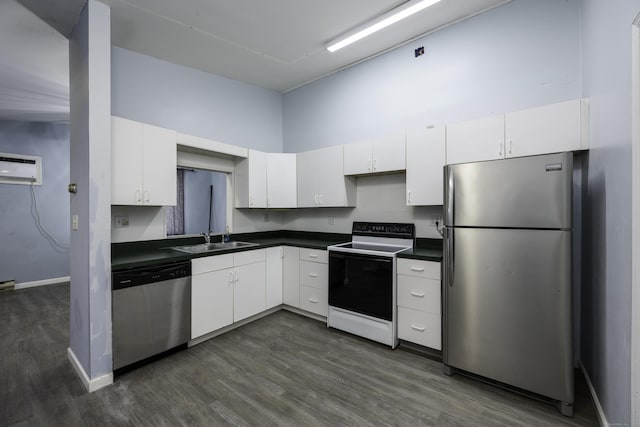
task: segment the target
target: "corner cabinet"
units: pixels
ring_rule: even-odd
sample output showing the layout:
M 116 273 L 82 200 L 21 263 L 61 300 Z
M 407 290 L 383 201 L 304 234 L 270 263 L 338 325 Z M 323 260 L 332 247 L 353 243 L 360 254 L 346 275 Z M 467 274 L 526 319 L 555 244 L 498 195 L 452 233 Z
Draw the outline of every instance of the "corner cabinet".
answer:
M 344 177 L 343 166 L 343 146 L 339 145 L 297 154 L 297 196 L 298 207 L 354 207 L 356 202 L 356 188 L 355 177 Z
M 352 143 L 344 145 L 344 166 L 343 171 L 344 175 L 356 175 L 400 171 L 405 169 L 405 133 L 392 136 L 368 141 Z
M 177 135 L 175 131 L 154 126 L 118 117 L 112 117 L 112 171 L 111 204 L 116 205 L 137 205 L 160 206 L 176 205 L 176 179 Z
M 297 208 L 296 171 L 296 155 L 291 153 L 266 153 L 254 150 L 249 150 L 248 157 L 237 161 L 235 169 L 235 208 Z
M 443 205 L 443 168 L 445 164 L 445 142 L 446 134 L 444 126 L 436 128 L 420 129 L 407 132 L 406 141 L 406 206 Z

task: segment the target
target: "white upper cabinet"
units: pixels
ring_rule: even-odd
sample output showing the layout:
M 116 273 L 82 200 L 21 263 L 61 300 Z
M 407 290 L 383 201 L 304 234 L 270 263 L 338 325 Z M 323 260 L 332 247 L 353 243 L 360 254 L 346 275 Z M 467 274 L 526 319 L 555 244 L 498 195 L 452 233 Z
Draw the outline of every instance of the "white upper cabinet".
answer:
M 267 208 L 267 183 L 266 179 L 267 169 L 267 153 L 254 150 L 249 150 L 248 157 L 237 161 L 235 169 L 235 208 Z
M 443 205 L 443 167 L 445 163 L 445 140 L 446 136 L 445 127 L 422 129 L 407 132 L 406 143 L 406 204 L 410 206 L 431 205 Z
M 514 157 L 566 151 L 575 151 L 589 148 L 588 131 L 589 104 L 587 99 L 579 99 L 544 106 L 506 114 L 505 119 L 506 157 Z
M 489 160 L 499 159 L 504 157 L 504 115 L 499 115 L 486 118 L 449 125 L 446 129 L 446 162 L 450 164 Z
M 394 136 L 367 141 L 352 143 L 344 145 L 344 175 L 356 175 L 387 172 L 405 170 L 405 134 L 403 133 Z
M 356 195 L 355 179 L 343 175 L 343 146 L 333 146 L 297 154 L 297 179 L 298 207 L 355 207 Z
M 112 175 L 111 204 L 116 205 L 146 205 L 155 206 L 176 205 L 176 164 L 177 151 L 175 131 L 112 116 Z
M 248 157 L 237 161 L 235 168 L 235 208 L 297 208 L 296 175 L 296 155 L 285 153 L 266 153 L 254 150 L 249 150 Z
M 570 151 L 589 149 L 589 99 L 576 99 L 492 117 L 455 124 L 447 126 L 446 161 L 450 164 Z
M 296 153 L 269 153 L 267 156 L 267 173 L 266 177 L 267 187 L 267 207 L 272 208 L 293 208 L 297 207 L 297 202 Z

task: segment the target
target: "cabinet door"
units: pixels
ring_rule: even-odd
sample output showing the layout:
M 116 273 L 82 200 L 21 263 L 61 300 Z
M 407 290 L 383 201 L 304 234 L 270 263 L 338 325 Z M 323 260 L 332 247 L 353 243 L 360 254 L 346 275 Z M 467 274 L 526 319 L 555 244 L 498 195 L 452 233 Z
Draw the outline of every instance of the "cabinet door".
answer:
M 234 276 L 235 283 L 233 303 L 234 311 L 233 321 L 236 322 L 266 310 L 266 273 L 265 262 L 260 262 L 252 264 L 235 267 Z
M 267 175 L 266 179 L 267 185 L 267 207 L 272 208 L 293 208 L 297 207 L 296 163 L 296 154 L 288 153 L 269 153 L 267 156 Z
M 587 111 L 585 100 L 573 100 L 571 101 L 563 102 L 506 114 L 505 119 L 506 151 L 506 157 L 514 157 L 584 149 L 588 148 L 586 135 L 583 138 L 583 117 Z
M 405 143 L 405 133 L 374 140 L 373 143 L 372 166 L 372 170 L 374 173 L 381 172 L 385 172 L 405 170 L 406 166 Z
M 301 285 L 300 288 L 300 308 L 307 311 L 326 317 L 328 313 L 328 294 L 327 289 L 322 289 L 314 287 Z
M 344 175 L 350 175 L 367 174 L 373 172 L 372 143 L 369 141 L 362 141 L 360 142 L 350 143 L 344 145 L 344 160 L 343 171 Z
M 317 161 L 316 154 L 319 150 L 307 151 L 309 152 L 299 153 L 296 155 L 297 169 L 296 179 L 297 183 L 297 203 L 298 207 L 316 207 L 318 198 L 317 188 L 318 184 L 318 177 L 320 166 Z
M 235 169 L 235 208 L 267 208 L 267 154 L 256 150 L 249 150 L 248 157 L 237 162 Z
M 143 204 L 147 205 L 162 206 L 176 205 L 177 181 L 176 175 L 177 163 L 177 136 L 175 131 L 144 124 L 144 142 L 142 163 L 143 175 Z
M 142 123 L 137 122 L 117 117 L 112 117 L 112 157 L 111 204 L 118 205 L 131 205 L 142 204 L 143 184 L 142 180 L 143 176 L 142 167 L 144 131 Z
M 300 255 L 299 248 L 286 246 L 282 249 L 284 250 L 283 267 L 283 303 L 293 307 L 299 307 L 299 257 Z
M 490 117 L 446 126 L 446 160 L 448 164 L 471 162 L 504 158 L 504 115 Z
M 406 202 L 408 206 L 431 205 L 443 205 L 443 168 L 445 164 L 445 127 L 422 129 L 407 132 L 406 145 Z
M 234 283 L 233 284 L 234 273 L 233 269 L 226 269 L 205 273 L 192 275 L 191 312 L 192 319 L 191 324 L 191 338 L 193 339 L 221 328 L 230 325 L 234 321 L 233 311 Z
M 272 308 L 282 304 L 283 302 L 283 247 L 266 248 L 266 309 Z
M 355 206 L 356 194 L 355 177 L 345 177 L 343 169 L 343 146 L 333 146 L 315 151 L 315 158 L 314 160 L 319 167 L 317 170 L 317 191 L 318 205 L 324 207 L 348 207 Z

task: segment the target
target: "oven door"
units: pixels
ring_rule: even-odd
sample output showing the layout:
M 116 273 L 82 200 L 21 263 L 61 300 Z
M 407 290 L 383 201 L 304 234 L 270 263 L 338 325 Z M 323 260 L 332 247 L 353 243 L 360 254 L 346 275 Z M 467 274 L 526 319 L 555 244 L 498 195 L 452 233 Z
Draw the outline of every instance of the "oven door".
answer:
M 335 307 L 389 321 L 393 321 L 393 267 L 393 257 L 371 255 L 356 253 L 329 251 L 329 288 L 328 292 L 329 306 Z

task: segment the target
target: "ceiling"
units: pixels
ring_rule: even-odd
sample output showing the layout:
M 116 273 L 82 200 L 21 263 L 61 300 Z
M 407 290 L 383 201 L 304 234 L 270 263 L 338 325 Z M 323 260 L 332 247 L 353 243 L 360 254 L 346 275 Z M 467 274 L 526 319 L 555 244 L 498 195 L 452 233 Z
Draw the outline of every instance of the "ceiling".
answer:
M 357 43 L 332 54 L 325 50 L 326 43 L 356 27 L 402 4 L 406 0 L 232 0 L 101 0 L 111 7 L 112 45 L 280 92 L 286 92 L 385 51 L 420 36 L 505 3 L 511 0 L 444 0 L 420 12 Z M 85 4 L 85 0 L 17 0 L 65 37 L 69 36 Z M 0 8 L 0 28 L 6 32 L 5 23 L 10 19 Z M 41 55 L 37 49 L 33 54 L 43 61 L 55 61 L 51 54 Z M 25 30 L 11 24 L 11 30 L 19 33 L 22 42 Z M 4 0 L 3 3 L 16 5 L 16 0 Z

